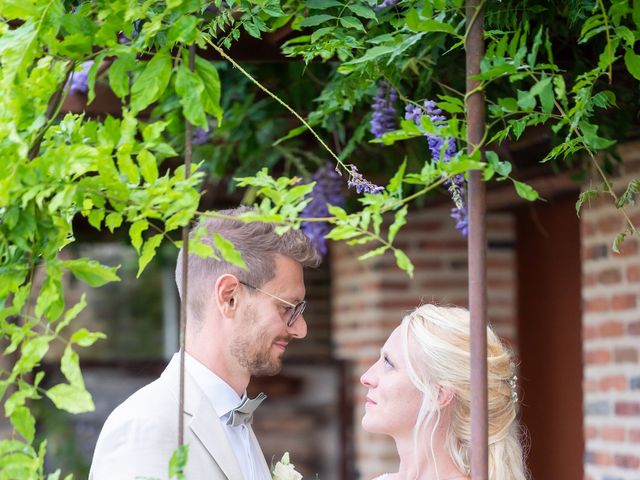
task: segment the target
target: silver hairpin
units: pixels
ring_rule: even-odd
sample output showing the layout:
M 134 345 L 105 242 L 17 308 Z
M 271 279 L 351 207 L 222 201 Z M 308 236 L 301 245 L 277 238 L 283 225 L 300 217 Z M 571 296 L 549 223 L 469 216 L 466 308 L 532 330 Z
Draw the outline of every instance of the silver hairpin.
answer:
M 516 374 L 514 374 L 508 379 L 507 380 L 507 384 L 508 382 L 511 392 L 511 398 L 514 403 L 518 403 L 518 401 L 517 382 L 518 378 Z

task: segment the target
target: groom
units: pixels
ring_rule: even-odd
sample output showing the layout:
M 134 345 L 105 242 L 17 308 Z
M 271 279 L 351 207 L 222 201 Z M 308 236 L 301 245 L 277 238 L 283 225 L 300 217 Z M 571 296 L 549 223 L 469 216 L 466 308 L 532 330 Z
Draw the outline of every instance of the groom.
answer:
M 290 340 L 306 337 L 307 326 L 303 317 L 305 289 L 302 268 L 318 266 L 320 258 L 305 235 L 298 230 L 291 230 L 280 236 L 275 233 L 273 225 L 262 223 L 245 223 L 229 218 L 251 210 L 241 207 L 234 210 L 220 211 L 227 219 L 207 218 L 199 223 L 209 232 L 202 241 L 210 243 L 214 232 L 235 244 L 248 268 L 248 272 L 221 260 L 189 255 L 187 308 L 188 316 L 185 355 L 184 441 L 189 447 L 186 478 L 196 480 L 266 480 L 271 478 L 268 467 L 251 427 L 252 411 L 262 399 L 247 399 L 246 388 L 252 376 L 276 375 L 281 367 L 281 358 Z M 89 480 L 167 479 L 170 458 L 178 443 L 179 354 L 176 353 L 160 378 L 136 392 L 113 411 L 105 423 L 97 442 L 89 476 Z M 178 255 L 176 278 L 181 298 L 182 250 Z

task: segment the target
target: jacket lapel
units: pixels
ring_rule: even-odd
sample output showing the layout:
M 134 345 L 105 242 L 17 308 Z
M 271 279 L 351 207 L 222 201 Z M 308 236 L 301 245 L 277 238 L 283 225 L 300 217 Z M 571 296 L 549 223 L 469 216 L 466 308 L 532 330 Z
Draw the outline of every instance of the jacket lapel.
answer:
M 192 417 L 187 426 L 202 443 L 229 480 L 243 480 L 243 476 L 235 455 L 215 410 L 195 381 L 189 374 L 185 371 L 185 388 L 184 413 Z M 165 371 L 168 377 L 173 377 L 172 385 L 179 386 L 179 356 L 175 356 L 170 363 Z

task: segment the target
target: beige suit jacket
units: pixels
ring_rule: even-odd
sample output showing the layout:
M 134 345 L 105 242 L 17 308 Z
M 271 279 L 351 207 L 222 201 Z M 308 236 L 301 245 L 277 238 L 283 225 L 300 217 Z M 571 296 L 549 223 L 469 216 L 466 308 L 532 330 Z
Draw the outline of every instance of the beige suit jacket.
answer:
M 169 461 L 178 441 L 179 356 L 175 356 L 159 379 L 140 389 L 114 410 L 105 422 L 97 442 L 88 480 L 101 480 L 168 479 Z M 188 460 L 185 472 L 187 480 L 243 480 L 242 472 L 217 414 L 205 395 L 190 375 L 185 373 L 185 399 L 183 415 L 185 428 L 184 437 L 185 444 L 189 445 Z M 253 431 L 250 429 L 251 438 L 257 451 L 263 460 L 264 478 L 270 478 L 269 469 Z

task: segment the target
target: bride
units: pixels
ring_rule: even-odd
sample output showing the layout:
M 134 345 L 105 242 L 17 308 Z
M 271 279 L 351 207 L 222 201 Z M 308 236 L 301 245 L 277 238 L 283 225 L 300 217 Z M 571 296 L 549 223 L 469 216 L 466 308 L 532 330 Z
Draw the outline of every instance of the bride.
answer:
M 407 315 L 390 336 L 381 350 L 381 357 L 361 376 L 361 382 L 368 390 L 362 426 L 368 432 L 389 435 L 394 439 L 400 460 L 399 472 L 383 474 L 375 480 L 469 480 L 471 447 L 469 333 L 469 313 L 466 309 L 424 305 Z M 510 354 L 491 329 L 487 327 L 488 357 L 488 380 L 489 480 L 525 480 L 527 476 L 524 466 L 520 427 L 517 418 L 517 398 L 514 369 Z

